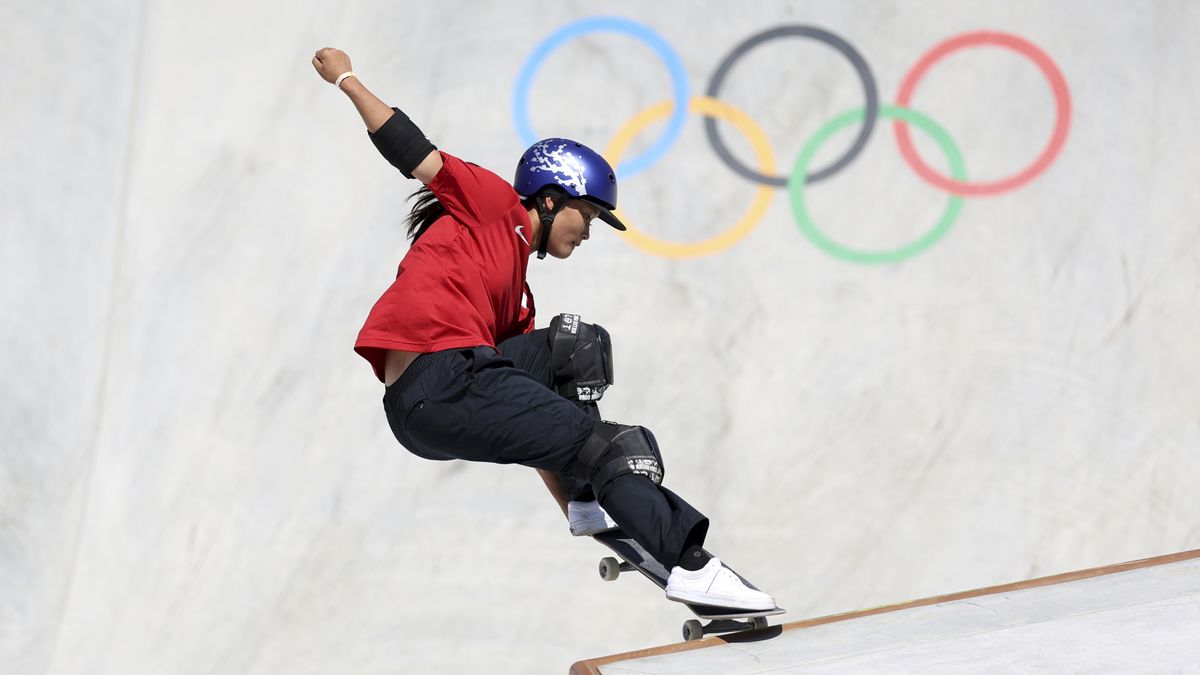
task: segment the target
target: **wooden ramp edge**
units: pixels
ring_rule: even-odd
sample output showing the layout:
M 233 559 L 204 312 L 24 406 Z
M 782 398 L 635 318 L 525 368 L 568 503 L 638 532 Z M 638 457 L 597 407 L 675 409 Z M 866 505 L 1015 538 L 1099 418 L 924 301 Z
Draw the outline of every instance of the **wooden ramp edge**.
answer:
M 675 653 L 732 643 L 756 641 L 773 637 L 785 631 L 800 630 L 826 624 L 886 613 L 979 597 L 1054 585 L 1200 558 L 1200 549 L 1138 560 L 979 589 L 823 617 L 783 624 L 758 631 L 748 631 L 730 635 L 709 637 L 704 639 L 632 651 L 578 662 L 572 665 L 569 675 L 600 675 L 599 667 L 606 664 L 658 655 Z

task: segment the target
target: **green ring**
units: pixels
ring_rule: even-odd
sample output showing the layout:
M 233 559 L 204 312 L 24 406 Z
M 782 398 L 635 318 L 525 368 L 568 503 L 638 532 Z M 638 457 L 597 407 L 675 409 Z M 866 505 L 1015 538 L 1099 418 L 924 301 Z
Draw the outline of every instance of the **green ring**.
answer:
M 929 248 L 947 233 L 961 210 L 964 200 L 961 195 L 950 195 L 949 205 L 932 230 L 916 241 L 892 250 L 876 251 L 861 251 L 847 247 L 832 240 L 819 230 L 808 213 L 804 199 L 805 179 L 809 165 L 819 148 L 833 135 L 842 129 L 861 122 L 864 117 L 864 109 L 859 108 L 842 114 L 825 124 L 804 147 L 796 161 L 789 182 L 789 194 L 794 216 L 801 232 L 819 248 L 837 258 L 857 263 L 874 264 L 899 262 Z M 945 153 L 950 165 L 950 175 L 958 182 L 966 179 L 965 163 L 959 150 L 947 132 L 929 118 L 913 110 L 892 106 L 880 106 L 878 112 L 879 117 L 901 120 L 919 127 L 933 138 Z

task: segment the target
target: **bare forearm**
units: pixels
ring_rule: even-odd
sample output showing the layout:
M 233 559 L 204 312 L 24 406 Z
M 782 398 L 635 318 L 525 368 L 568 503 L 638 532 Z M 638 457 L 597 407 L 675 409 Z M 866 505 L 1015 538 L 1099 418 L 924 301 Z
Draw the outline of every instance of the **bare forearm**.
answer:
M 370 132 L 374 134 L 393 114 L 393 110 L 366 88 L 357 76 L 344 76 L 352 72 L 352 66 L 349 56 L 340 49 L 326 47 L 317 51 L 312 58 L 312 65 L 322 79 L 331 84 L 337 84 L 340 88 L 352 101 Z
M 312 59 L 312 64 L 318 73 L 325 81 L 339 86 L 354 104 L 377 147 L 387 160 L 399 169 L 405 176 L 419 179 L 423 183 L 428 184 L 437 176 L 443 164 L 442 156 L 406 115 L 397 115 L 396 111 L 373 94 L 352 72 L 351 60 L 343 51 L 333 48 L 324 48 L 317 51 Z M 387 140 L 377 138 L 376 133 L 394 117 Z
M 369 132 L 374 133 L 394 114 L 393 109 L 372 93 L 357 77 L 353 76 L 345 79 L 341 86 L 342 91 L 347 95 L 359 113 Z

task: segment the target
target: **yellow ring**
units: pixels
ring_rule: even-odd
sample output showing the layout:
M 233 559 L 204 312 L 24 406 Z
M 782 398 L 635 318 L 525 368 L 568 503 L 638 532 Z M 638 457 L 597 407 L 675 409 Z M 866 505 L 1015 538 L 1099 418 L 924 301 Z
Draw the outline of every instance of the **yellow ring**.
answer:
M 637 230 L 630 223 L 630 219 L 617 209 L 617 215 L 628 229 L 622 234 L 626 240 L 646 252 L 667 258 L 689 258 L 709 255 L 731 247 L 745 237 L 764 217 L 774 193 L 772 186 L 759 186 L 749 209 L 733 227 L 708 239 L 689 243 L 673 242 L 655 238 Z M 743 134 L 750 143 L 757 160 L 759 172 L 766 175 L 775 175 L 775 162 L 766 134 L 745 112 L 727 103 L 710 97 L 696 96 L 689 100 L 689 111 L 730 122 Z M 638 113 L 619 130 L 603 154 L 612 166 L 616 166 L 633 139 L 651 123 L 670 116 L 674 103 L 669 100 L 651 106 Z

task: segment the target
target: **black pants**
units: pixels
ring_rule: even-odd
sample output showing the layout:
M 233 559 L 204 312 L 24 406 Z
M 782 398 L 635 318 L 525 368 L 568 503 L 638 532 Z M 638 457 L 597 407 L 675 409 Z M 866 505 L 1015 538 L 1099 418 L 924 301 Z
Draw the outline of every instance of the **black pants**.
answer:
M 499 345 L 500 354 L 488 346 L 420 355 L 394 384 L 387 388 L 383 401 L 390 426 L 397 440 L 414 455 L 433 460 L 462 460 L 521 465 L 547 470 L 560 476 L 571 498 L 590 498 L 590 487 L 574 479 L 576 457 L 600 416 L 595 405 L 568 401 L 551 389 L 550 344 L 547 329 L 509 339 Z M 675 494 L 638 474 L 627 474 L 596 491 L 599 502 L 617 524 L 669 570 L 687 546 L 703 544 L 709 520 Z

